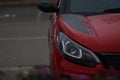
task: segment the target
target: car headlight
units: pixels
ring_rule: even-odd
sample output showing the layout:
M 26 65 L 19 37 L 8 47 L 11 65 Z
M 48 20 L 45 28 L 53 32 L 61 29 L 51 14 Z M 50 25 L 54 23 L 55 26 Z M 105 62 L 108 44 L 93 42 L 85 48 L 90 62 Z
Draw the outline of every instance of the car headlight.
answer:
M 74 63 L 78 64 L 82 66 L 91 67 L 91 68 L 95 67 L 97 63 L 100 63 L 100 60 L 98 58 L 93 52 L 82 46 L 65 35 L 64 33 L 60 32 L 58 36 L 58 38 L 59 48 L 61 52 L 65 58 L 66 59 Z

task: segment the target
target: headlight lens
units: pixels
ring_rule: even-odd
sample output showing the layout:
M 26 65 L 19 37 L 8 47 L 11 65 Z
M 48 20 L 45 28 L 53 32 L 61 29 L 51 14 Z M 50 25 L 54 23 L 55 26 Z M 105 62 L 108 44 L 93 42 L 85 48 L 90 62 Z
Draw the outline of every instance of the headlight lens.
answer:
M 82 58 L 82 50 L 73 45 L 70 41 L 65 41 L 67 42 L 62 41 L 63 50 L 65 54 L 71 56 L 71 57 L 79 59 Z
M 68 60 L 74 63 L 79 64 L 83 66 L 92 67 L 92 68 L 96 66 L 97 63 L 100 63 L 100 61 L 96 55 L 94 53 L 80 45 L 74 41 L 72 40 L 64 34 L 65 33 L 60 32 L 58 38 L 59 48 L 61 52 L 62 52 L 64 57 Z

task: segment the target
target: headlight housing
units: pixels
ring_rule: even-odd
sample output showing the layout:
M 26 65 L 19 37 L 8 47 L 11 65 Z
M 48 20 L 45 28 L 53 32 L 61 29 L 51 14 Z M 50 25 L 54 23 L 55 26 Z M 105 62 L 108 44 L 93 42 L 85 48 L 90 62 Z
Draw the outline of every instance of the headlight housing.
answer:
M 72 40 L 63 33 L 61 31 L 58 36 L 58 40 L 59 48 L 65 59 L 66 59 L 74 63 L 79 64 L 79 65 L 88 67 L 93 68 L 95 67 L 97 63 L 100 63 L 100 61 L 96 55 L 91 51 L 84 47 Z

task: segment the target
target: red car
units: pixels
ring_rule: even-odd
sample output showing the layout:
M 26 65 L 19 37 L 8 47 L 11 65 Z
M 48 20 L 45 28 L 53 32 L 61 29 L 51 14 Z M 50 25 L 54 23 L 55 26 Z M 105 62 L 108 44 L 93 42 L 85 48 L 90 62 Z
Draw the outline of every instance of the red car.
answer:
M 44 12 L 53 13 L 50 18 L 51 22 L 51 25 L 49 29 L 48 35 L 50 54 L 50 62 L 51 68 L 53 72 L 57 77 L 64 76 L 72 76 L 85 74 L 90 76 L 103 72 L 112 68 L 115 71 L 119 71 L 120 69 L 120 18 L 120 0 L 58 0 L 58 1 L 55 6 L 52 3 L 48 2 L 40 2 L 40 4 L 38 4 L 38 8 L 42 11 Z

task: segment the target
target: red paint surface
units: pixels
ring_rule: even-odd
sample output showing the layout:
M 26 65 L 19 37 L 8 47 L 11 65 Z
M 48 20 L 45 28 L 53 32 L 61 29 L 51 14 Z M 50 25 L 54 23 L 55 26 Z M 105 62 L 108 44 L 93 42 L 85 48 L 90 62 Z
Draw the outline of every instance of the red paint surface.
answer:
M 67 75 L 71 76 L 84 74 L 89 75 L 94 75 L 98 73 L 101 73 L 107 70 L 100 64 L 96 64 L 98 65 L 94 68 L 90 68 L 78 65 L 68 61 L 65 59 L 64 58 L 62 54 L 58 48 L 58 42 L 57 40 L 58 34 L 60 31 L 63 32 L 72 39 L 77 42 L 83 45 L 87 48 L 94 52 L 120 52 L 120 18 L 120 14 L 104 14 L 106 15 L 89 16 L 85 18 L 85 20 L 89 27 L 88 26 L 88 31 L 92 34 L 85 34 L 81 32 L 79 32 L 73 29 L 63 20 L 61 16 L 55 16 L 52 23 L 52 27 L 50 27 L 49 34 L 49 44 L 52 44 L 52 49 L 50 51 L 50 58 L 52 71 L 54 72 L 57 77 L 61 75 Z

